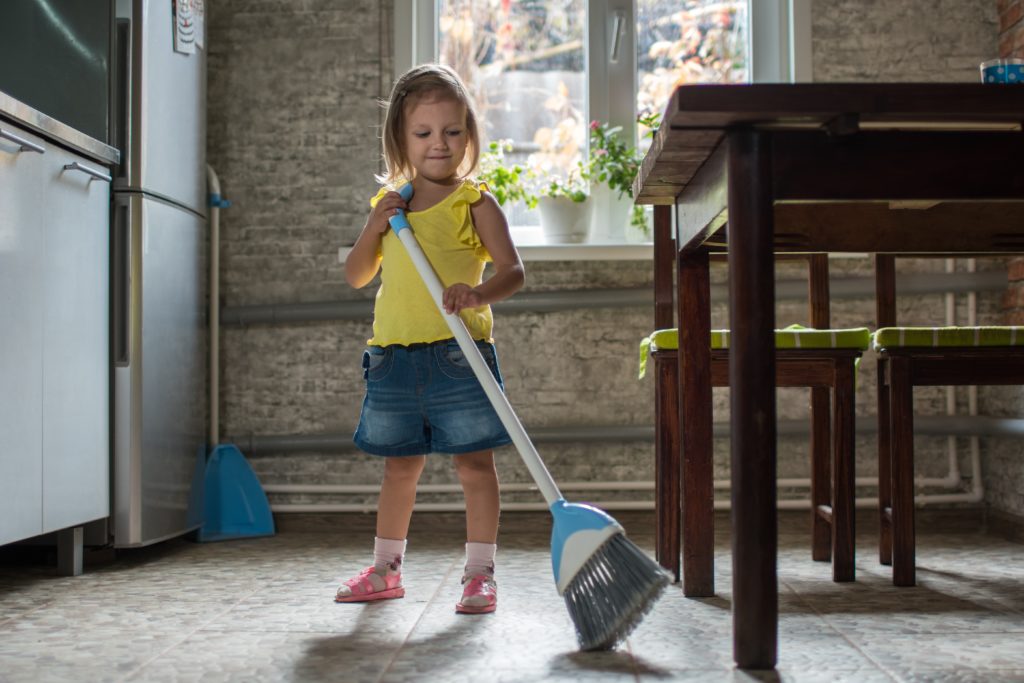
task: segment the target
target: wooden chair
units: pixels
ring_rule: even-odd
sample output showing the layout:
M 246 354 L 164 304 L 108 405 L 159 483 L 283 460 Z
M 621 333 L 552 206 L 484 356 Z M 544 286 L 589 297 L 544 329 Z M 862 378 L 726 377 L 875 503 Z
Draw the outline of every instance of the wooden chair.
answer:
M 880 562 L 893 567 L 893 583 L 898 586 L 914 586 L 916 581 L 915 556 L 913 409 L 913 388 L 919 386 L 1024 385 L 1024 327 L 966 327 L 926 328 L 896 327 L 895 298 L 895 258 L 889 255 L 877 255 L 876 260 L 876 307 L 879 328 L 873 337 L 873 346 L 878 354 L 878 454 L 879 464 Z
M 832 562 L 834 581 L 854 581 L 854 486 L 855 365 L 871 340 L 868 328 L 829 330 L 827 254 L 809 255 L 810 319 L 823 329 L 776 330 L 776 385 L 780 387 L 811 387 L 811 469 L 812 559 Z M 674 328 L 655 332 L 647 341 L 656 372 L 656 475 L 657 559 L 682 582 L 687 596 L 713 596 L 713 480 L 711 468 L 713 446 L 710 424 L 692 431 L 687 449 L 682 448 L 679 423 L 685 419 L 711 421 L 710 407 L 698 416 L 680 416 L 678 331 Z M 728 330 L 712 331 L 710 386 L 728 387 Z M 682 538 L 682 573 L 680 569 L 680 531 Z M 683 497 L 680 480 L 687 493 Z

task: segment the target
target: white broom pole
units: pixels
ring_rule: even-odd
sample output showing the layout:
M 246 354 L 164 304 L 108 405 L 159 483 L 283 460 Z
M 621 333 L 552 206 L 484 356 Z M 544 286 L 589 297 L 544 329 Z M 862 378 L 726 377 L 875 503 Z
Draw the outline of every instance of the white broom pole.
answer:
M 405 247 L 413 263 L 427 287 L 440 313 L 445 320 L 515 445 L 549 507 L 563 497 L 527 434 L 459 315 L 445 312 L 443 301 L 444 287 L 409 227 L 396 228 L 397 235 Z

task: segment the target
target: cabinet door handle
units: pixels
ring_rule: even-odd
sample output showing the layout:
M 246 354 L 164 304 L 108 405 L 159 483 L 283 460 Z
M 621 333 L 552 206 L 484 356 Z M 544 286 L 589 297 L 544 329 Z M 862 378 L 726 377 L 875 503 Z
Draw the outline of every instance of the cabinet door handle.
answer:
M 21 137 L 7 130 L 0 128 L 0 137 L 19 145 L 19 151 L 28 151 L 42 154 L 45 153 L 45 148 L 39 145 Z
M 80 171 L 94 178 L 108 182 L 112 182 L 112 177 L 109 175 L 81 164 L 78 162 L 73 162 L 63 166 L 64 170 L 75 171 Z

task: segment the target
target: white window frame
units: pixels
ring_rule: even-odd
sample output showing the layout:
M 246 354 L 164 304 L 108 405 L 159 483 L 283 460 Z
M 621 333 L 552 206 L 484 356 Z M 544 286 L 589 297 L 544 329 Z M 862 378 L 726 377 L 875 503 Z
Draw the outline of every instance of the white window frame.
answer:
M 626 29 L 633 25 L 634 0 L 587 0 L 588 32 L 585 38 L 588 81 L 586 111 L 587 121 L 597 119 L 622 128 L 630 140 L 635 134 L 635 113 L 636 50 L 634 32 Z M 394 0 L 394 71 L 396 75 L 403 73 L 417 64 L 431 62 L 437 59 L 436 4 L 434 0 Z M 613 34 L 617 28 L 619 35 L 617 45 Z
M 811 41 L 811 0 L 749 0 L 749 51 L 752 69 L 752 83 L 764 83 L 809 82 L 813 79 Z
M 635 25 L 635 3 L 631 0 L 588 0 L 587 68 L 590 73 L 588 112 L 589 118 L 600 118 L 618 125 L 633 126 L 633 88 L 635 84 L 635 38 L 633 31 L 623 30 L 619 47 L 619 59 L 614 63 L 609 59 L 616 13 L 622 12 L 624 28 Z M 752 81 L 756 83 L 779 82 L 809 82 L 813 79 L 811 43 L 811 0 L 749 0 L 750 54 L 753 68 Z M 435 60 L 437 52 L 436 0 L 394 0 L 393 30 L 394 48 L 394 72 L 399 75 L 417 64 Z M 621 112 L 610 103 L 621 104 Z M 609 89 L 604 91 L 603 84 L 609 84 Z
M 585 38 L 587 82 L 586 120 L 606 121 L 613 126 L 620 126 L 629 140 L 636 139 L 635 113 L 636 61 L 634 0 L 587 0 L 588 32 Z M 808 82 L 812 80 L 811 40 L 811 0 L 749 0 L 748 52 L 751 56 L 752 82 Z M 419 64 L 437 60 L 436 0 L 393 0 L 393 69 L 396 76 Z M 594 191 L 595 216 L 611 216 L 610 202 L 619 201 L 603 186 Z M 617 46 L 615 35 L 616 27 L 619 31 Z

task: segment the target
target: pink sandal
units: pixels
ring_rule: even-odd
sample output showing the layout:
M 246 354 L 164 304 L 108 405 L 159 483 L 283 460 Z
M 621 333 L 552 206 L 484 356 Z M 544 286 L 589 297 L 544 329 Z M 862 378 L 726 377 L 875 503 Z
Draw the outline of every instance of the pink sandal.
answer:
M 484 573 L 464 576 L 462 581 L 464 588 L 462 597 L 456 607 L 456 613 L 473 614 L 490 613 L 496 611 L 497 595 L 497 585 L 492 575 Z
M 404 588 L 401 583 L 401 572 L 390 568 L 382 575 L 375 567 L 371 566 L 363 570 L 358 576 L 348 580 L 338 589 L 335 599 L 338 603 L 361 602 L 400 598 L 404 597 Z

